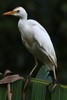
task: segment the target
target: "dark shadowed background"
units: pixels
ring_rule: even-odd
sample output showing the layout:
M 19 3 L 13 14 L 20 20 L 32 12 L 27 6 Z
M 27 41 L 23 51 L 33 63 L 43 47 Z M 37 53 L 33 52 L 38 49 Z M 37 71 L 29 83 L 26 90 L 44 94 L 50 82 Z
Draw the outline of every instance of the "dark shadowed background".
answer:
M 28 13 L 28 18 L 34 19 L 36 20 L 43 25 L 49 34 L 51 38 L 54 45 L 54 46 L 56 53 L 58 61 L 58 78 L 60 81 L 61 82 L 67 84 L 67 1 L 65 0 L 6 0 L 1 0 L 0 5 L 0 72 L 4 72 L 7 69 L 9 69 L 15 73 L 19 73 L 23 75 L 28 75 L 30 71 L 33 67 L 34 65 L 34 60 L 33 56 L 29 53 L 23 45 L 21 40 L 20 33 L 17 26 L 18 20 L 18 18 L 11 16 L 3 16 L 2 14 L 7 11 L 12 10 L 16 7 L 21 6 L 25 8 Z

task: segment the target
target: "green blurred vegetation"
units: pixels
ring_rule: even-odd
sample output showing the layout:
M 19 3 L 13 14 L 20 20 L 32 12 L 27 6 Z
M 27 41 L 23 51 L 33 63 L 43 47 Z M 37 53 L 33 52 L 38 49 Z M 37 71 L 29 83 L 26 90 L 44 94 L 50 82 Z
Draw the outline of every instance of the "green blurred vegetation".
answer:
M 15 73 L 19 73 L 23 75 L 28 75 L 28 74 L 33 67 L 34 65 L 34 60 L 33 56 L 29 53 L 23 45 L 21 40 L 20 33 L 17 26 L 18 18 L 10 16 L 2 16 L 3 12 L 11 10 L 15 8 L 16 7 L 21 6 L 25 8 L 27 10 L 28 14 L 28 18 L 31 18 L 36 20 L 42 24 L 45 28 L 49 34 L 53 42 L 55 49 L 58 61 L 58 78 L 61 83 L 67 84 L 67 75 L 66 77 L 67 71 L 67 1 L 65 0 L 6 0 L 8 1 L 4 0 L 0 2 L 0 71 L 2 72 L 7 69 L 9 69 Z

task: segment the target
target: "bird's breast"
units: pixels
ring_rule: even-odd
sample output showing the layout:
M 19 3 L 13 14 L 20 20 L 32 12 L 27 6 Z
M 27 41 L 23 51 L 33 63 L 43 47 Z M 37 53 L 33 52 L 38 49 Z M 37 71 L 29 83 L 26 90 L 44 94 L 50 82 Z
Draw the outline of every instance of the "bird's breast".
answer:
M 32 30 L 30 26 L 25 24 L 24 22 L 24 24 L 20 22 L 19 22 L 18 26 L 21 33 L 21 38 L 23 38 L 27 47 L 30 48 L 32 47 L 33 43 L 33 37 Z

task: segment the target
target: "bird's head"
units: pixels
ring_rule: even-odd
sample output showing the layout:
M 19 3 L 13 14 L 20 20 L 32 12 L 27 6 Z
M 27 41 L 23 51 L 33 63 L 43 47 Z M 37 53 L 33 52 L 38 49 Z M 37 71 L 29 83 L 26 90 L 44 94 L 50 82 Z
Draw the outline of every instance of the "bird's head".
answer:
M 12 15 L 17 16 L 23 19 L 27 19 L 27 13 L 24 8 L 20 7 L 15 8 L 14 10 L 10 11 L 4 13 L 3 15 Z

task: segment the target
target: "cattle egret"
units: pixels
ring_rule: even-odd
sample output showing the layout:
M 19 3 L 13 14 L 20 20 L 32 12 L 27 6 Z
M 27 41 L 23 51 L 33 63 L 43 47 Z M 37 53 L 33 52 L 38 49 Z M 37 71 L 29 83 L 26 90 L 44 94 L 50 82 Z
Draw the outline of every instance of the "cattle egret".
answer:
M 31 19 L 27 19 L 27 13 L 25 9 L 21 7 L 18 7 L 13 10 L 5 13 L 2 15 L 11 15 L 18 16 L 19 18 L 18 27 L 21 33 L 21 36 L 23 44 L 24 44 L 29 51 L 33 54 L 34 58 L 39 60 L 40 61 L 45 65 L 47 66 L 48 70 L 49 71 L 53 71 L 54 79 L 55 80 L 57 80 L 55 69 L 57 68 L 57 60 L 54 48 L 52 43 L 50 37 L 47 32 L 42 25 L 41 25 L 36 21 Z M 30 74 L 31 76 L 33 72 L 37 66 L 37 62 L 35 59 L 36 63 Z

